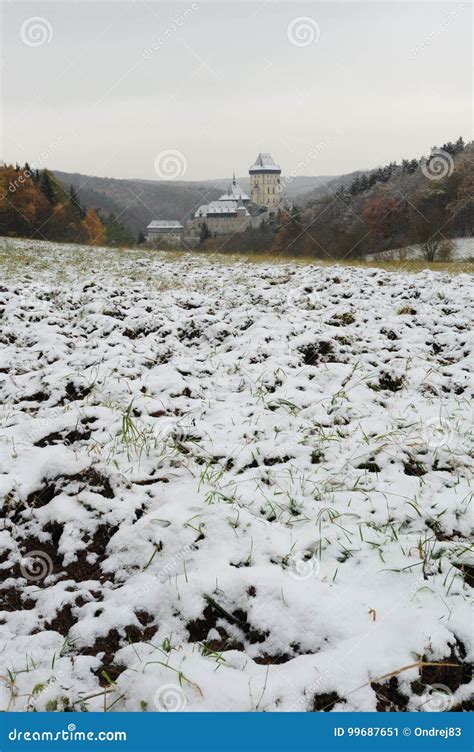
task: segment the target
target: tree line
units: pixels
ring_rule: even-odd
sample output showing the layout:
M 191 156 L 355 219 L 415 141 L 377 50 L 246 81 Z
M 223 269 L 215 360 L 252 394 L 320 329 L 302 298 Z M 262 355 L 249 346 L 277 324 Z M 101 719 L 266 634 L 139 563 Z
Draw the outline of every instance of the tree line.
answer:
M 273 251 L 333 258 L 354 258 L 412 245 L 419 246 L 427 260 L 434 260 L 443 248 L 448 248 L 451 238 L 474 235 L 473 168 L 474 144 L 465 145 L 462 138 L 434 149 L 427 160 L 403 160 L 399 166 L 394 162 L 358 177 L 347 188 L 341 187 L 333 193 L 311 203 L 304 210 L 294 206 L 289 212 L 283 212 L 272 246 Z
M 428 159 L 403 159 L 400 165 L 394 162 L 358 176 L 346 187 L 341 186 L 310 202 L 305 207 L 295 206 L 284 208 L 271 220 L 263 223 L 260 229 L 249 229 L 228 239 L 203 237 L 203 248 L 241 252 L 267 252 L 293 256 L 312 256 L 318 258 L 358 258 L 388 250 L 417 245 L 427 260 L 434 260 L 449 251 L 451 238 L 474 236 L 474 143 L 466 144 L 460 139 L 433 148 Z
M 11 237 L 22 237 L 94 245 L 133 245 L 134 238 L 124 225 L 117 221 L 113 215 L 98 209 L 88 208 L 81 205 L 75 188 L 71 186 L 68 192 L 51 171 L 44 169 L 34 169 L 26 162 L 24 166 L 0 164 L 0 235 Z
M 357 258 L 393 249 L 418 245 L 428 260 L 433 260 L 448 252 L 451 238 L 474 236 L 474 143 L 464 144 L 462 137 L 434 148 L 427 159 L 403 159 L 400 164 L 394 162 L 356 176 L 350 184 L 333 189 L 328 185 L 328 193 L 309 202 L 306 206 L 287 206 L 261 223 L 260 227 L 249 227 L 245 231 L 228 236 L 212 237 L 206 224 L 201 227 L 200 246 L 203 250 L 252 253 L 264 252 L 292 256 L 311 256 L 317 258 Z M 27 162 L 24 166 L 0 164 L 0 235 L 96 245 L 134 246 L 135 240 L 131 232 L 109 211 L 84 207 L 79 200 L 77 191 L 72 185 L 68 191 L 50 170 L 32 169 Z M 140 233 L 138 243 L 145 241 L 144 234 Z

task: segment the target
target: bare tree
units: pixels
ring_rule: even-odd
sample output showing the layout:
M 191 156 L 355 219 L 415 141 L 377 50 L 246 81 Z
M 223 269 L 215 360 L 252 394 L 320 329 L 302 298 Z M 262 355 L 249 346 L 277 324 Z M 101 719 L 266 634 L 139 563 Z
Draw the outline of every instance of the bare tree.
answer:
M 450 242 L 445 234 L 448 217 L 443 202 L 443 192 L 432 189 L 430 191 L 422 192 L 416 197 L 417 201 L 413 205 L 413 210 L 409 232 L 410 241 L 419 248 L 425 260 L 432 262 L 436 260 L 443 248 L 448 249 L 446 244 Z

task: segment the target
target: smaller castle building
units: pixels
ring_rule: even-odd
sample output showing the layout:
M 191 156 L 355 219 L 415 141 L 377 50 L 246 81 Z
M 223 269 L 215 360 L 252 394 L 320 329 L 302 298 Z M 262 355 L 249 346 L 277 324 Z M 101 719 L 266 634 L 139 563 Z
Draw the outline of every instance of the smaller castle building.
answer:
M 168 244 L 180 244 L 181 242 L 184 231 L 184 227 L 180 222 L 172 220 L 153 220 L 148 224 L 146 238 L 147 242 L 153 242 L 160 241 L 165 242 Z
M 195 213 L 193 219 L 188 222 L 187 231 L 190 236 L 198 236 L 201 230 L 201 226 L 204 222 L 212 235 L 223 235 L 241 231 L 250 223 L 251 216 L 247 208 L 250 198 L 236 182 L 234 173 L 233 179 L 226 192 L 217 200 L 200 206 Z

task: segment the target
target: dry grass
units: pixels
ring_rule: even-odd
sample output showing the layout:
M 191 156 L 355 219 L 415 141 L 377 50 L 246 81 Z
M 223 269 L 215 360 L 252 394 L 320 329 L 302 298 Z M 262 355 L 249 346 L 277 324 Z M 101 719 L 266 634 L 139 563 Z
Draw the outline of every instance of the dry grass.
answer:
M 416 273 L 428 270 L 453 274 L 466 273 L 474 273 L 474 260 L 468 260 L 429 262 L 422 260 L 364 260 L 352 259 L 330 260 L 311 257 L 302 257 L 296 258 L 268 253 L 231 253 L 205 252 L 197 250 L 154 250 L 141 247 L 127 248 L 94 247 L 68 244 L 68 250 L 64 255 L 60 266 L 49 269 L 55 278 L 65 278 L 90 271 L 91 256 L 104 269 L 109 269 L 111 276 L 121 272 L 122 265 L 139 259 L 156 257 L 162 262 L 173 262 L 187 258 L 191 261 L 196 261 L 200 256 L 205 263 L 227 266 L 238 264 L 314 265 L 326 268 L 331 267 L 380 268 L 387 271 L 411 273 Z M 51 266 L 51 257 L 49 253 L 38 250 L 37 241 L 23 240 L 20 248 L 13 239 L 5 238 L 0 240 L 0 267 L 7 276 L 48 270 Z M 138 280 L 143 276 L 139 264 L 133 271 L 134 278 Z M 50 243 L 49 247 L 53 249 L 64 244 Z M 155 287 L 158 280 L 149 279 L 150 285 Z
M 272 254 L 209 254 L 205 255 L 214 261 L 221 261 L 230 263 L 237 261 L 257 264 L 262 263 L 268 264 L 275 263 L 305 265 L 311 264 L 315 266 L 330 267 L 379 268 L 387 271 L 416 273 L 426 270 L 456 274 L 463 273 L 474 273 L 474 260 L 464 260 L 444 262 L 429 262 L 422 260 L 359 260 L 355 259 L 339 260 L 329 260 L 310 257 L 294 258 Z

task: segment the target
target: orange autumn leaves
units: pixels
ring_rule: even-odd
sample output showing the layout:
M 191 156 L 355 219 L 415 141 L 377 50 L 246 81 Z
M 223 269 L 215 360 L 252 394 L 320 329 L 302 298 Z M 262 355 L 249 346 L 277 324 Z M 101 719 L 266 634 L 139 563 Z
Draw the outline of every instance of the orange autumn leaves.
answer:
M 106 241 L 106 231 L 101 221 L 93 209 L 89 208 L 87 210 L 84 218 L 82 224 L 88 235 L 87 243 L 91 245 L 95 245 L 97 246 L 104 245 Z
M 26 164 L 23 168 L 6 165 L 0 166 L 0 234 L 12 237 L 29 237 L 66 242 L 85 243 L 98 246 L 106 243 L 106 230 L 96 212 L 90 208 L 86 210 L 79 205 L 75 196 L 68 194 L 52 173 L 46 170 L 33 170 Z

